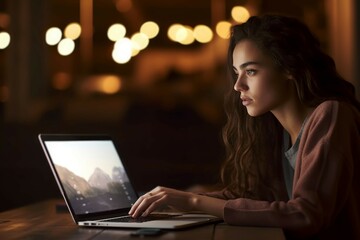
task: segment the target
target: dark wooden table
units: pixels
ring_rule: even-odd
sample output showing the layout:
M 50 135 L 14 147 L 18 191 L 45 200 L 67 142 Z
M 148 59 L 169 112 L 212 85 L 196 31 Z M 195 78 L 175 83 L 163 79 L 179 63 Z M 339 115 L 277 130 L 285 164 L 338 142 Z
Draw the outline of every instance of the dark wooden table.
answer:
M 201 226 L 189 229 L 165 231 L 163 234 L 155 237 L 135 237 L 130 235 L 135 229 L 89 228 L 79 227 L 75 225 L 70 215 L 67 211 L 56 211 L 56 204 L 62 204 L 63 200 L 50 200 L 41 202 L 0 213 L 0 239 L 29 239 L 33 240 L 42 239 L 93 239 L 97 240 L 116 239 L 139 239 L 148 238 L 186 240 L 197 239 L 201 240 L 212 239 L 218 240 L 239 239 L 254 240 L 261 239 L 286 240 L 282 230 L 278 228 L 269 228 L 247 227 L 232 226 L 222 223 Z

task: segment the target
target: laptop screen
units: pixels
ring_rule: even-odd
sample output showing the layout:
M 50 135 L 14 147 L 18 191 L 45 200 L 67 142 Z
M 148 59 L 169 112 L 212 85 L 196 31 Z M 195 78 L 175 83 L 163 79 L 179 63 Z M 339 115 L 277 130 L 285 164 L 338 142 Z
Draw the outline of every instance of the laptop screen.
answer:
M 114 145 L 111 140 L 72 140 L 46 141 L 45 139 L 44 143 L 63 188 L 68 200 L 75 214 L 88 214 L 114 210 L 124 208 L 129 208 L 135 202 L 137 198 L 136 194 L 131 185 L 122 163 Z

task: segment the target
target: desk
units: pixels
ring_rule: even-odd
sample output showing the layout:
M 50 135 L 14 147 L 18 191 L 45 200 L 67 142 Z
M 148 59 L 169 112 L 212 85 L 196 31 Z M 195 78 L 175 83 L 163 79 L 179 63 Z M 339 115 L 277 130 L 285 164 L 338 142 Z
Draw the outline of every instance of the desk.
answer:
M 0 239 L 77 239 L 93 239 L 97 240 L 116 239 L 139 239 L 141 237 L 133 237 L 129 235 L 133 230 L 129 229 L 91 228 L 80 227 L 76 226 L 68 212 L 57 212 L 55 207 L 57 203 L 63 203 L 63 200 L 50 200 L 41 202 L 0 213 Z M 184 230 L 175 230 L 167 231 L 162 235 L 155 237 L 145 237 L 141 239 L 147 238 L 184 240 L 199 239 L 203 240 L 210 239 L 218 240 L 239 239 L 255 240 L 260 239 L 285 240 L 282 230 L 278 228 L 268 228 L 248 227 L 230 226 L 223 223 L 217 224 L 206 225 Z

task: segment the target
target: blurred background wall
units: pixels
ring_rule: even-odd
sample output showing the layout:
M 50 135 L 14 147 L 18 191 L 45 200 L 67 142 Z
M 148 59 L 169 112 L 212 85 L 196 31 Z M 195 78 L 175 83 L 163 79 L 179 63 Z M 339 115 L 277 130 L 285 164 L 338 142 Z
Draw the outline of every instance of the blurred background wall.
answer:
M 59 192 L 37 139 L 37 133 L 105 133 L 113 136 L 138 191 L 146 191 L 158 185 L 187 189 L 199 185 L 213 185 L 219 181 L 218 173 L 224 154 L 221 138 L 221 130 L 224 120 L 222 104 L 225 81 L 225 62 L 229 25 L 247 20 L 248 16 L 266 13 L 279 13 L 297 17 L 306 22 L 322 43 L 325 51 L 334 57 L 340 73 L 359 89 L 359 82 L 359 3 L 355 0 L 237 0 L 199 0 L 195 1 L 179 0 L 22 0 L 0 0 L 0 182 L 1 210 L 52 197 L 60 197 Z

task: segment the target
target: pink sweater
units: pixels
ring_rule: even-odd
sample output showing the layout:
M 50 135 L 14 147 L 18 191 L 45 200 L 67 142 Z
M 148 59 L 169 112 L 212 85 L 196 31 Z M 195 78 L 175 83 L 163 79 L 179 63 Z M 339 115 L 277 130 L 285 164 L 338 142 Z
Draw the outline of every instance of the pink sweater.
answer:
M 224 208 L 224 222 L 235 225 L 280 227 L 294 237 L 304 238 L 316 236 L 320 239 L 360 239 L 360 126 L 360 113 L 349 104 L 336 101 L 326 101 L 318 106 L 309 117 L 304 129 L 297 155 L 293 187 L 292 199 L 288 201 L 280 201 L 268 202 L 234 197 L 226 191 L 210 193 L 206 195 L 225 199 L 229 199 Z

